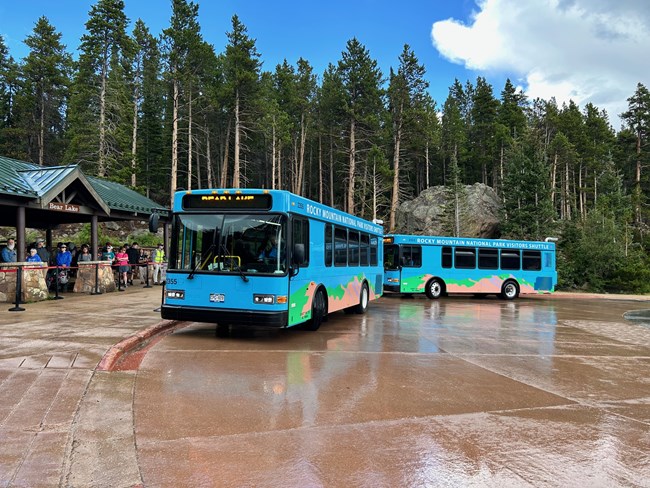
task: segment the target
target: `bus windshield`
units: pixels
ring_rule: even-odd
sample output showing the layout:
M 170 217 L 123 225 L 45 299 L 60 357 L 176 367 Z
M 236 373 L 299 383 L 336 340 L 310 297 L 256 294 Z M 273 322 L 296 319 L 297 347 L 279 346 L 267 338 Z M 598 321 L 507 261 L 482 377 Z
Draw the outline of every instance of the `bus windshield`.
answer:
M 399 268 L 399 262 L 400 264 L 399 255 L 399 245 L 384 245 L 384 268 L 387 270 L 395 270 Z
M 171 250 L 170 268 L 197 272 L 224 273 L 266 273 L 278 275 L 286 273 L 287 217 L 280 214 L 246 215 L 224 214 L 183 214 L 176 216 L 174 224 L 173 246 Z

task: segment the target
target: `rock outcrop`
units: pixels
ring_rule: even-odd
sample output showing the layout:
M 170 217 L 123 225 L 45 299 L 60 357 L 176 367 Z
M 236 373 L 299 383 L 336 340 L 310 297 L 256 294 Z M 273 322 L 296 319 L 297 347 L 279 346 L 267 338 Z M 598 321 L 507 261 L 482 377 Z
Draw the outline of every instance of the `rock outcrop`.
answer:
M 398 209 L 396 217 L 396 226 L 395 233 L 426 235 L 453 236 L 492 238 L 499 238 L 500 216 L 502 205 L 495 191 L 490 186 L 479 183 L 463 187 L 455 196 L 448 187 L 439 186 L 426 189 L 414 200 L 403 202 Z M 456 200 L 458 204 L 458 219 L 456 217 Z M 457 220 L 459 224 L 459 229 L 455 229 Z

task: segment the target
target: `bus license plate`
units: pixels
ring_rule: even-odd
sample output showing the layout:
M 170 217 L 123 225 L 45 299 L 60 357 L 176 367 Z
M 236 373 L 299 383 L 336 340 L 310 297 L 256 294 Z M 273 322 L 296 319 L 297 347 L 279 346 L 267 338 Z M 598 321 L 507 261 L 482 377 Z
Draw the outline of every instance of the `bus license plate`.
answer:
M 225 294 L 219 293 L 211 293 L 209 298 L 210 302 L 222 303 L 225 302 Z

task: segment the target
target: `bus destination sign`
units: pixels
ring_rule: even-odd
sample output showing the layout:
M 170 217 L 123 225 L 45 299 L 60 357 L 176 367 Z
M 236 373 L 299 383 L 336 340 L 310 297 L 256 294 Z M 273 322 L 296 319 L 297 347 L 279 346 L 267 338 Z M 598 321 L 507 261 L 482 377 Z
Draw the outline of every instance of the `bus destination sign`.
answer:
M 183 196 L 182 205 L 184 210 L 193 209 L 209 209 L 232 210 L 252 209 L 257 210 L 270 210 L 272 202 L 272 197 L 268 194 L 200 194 L 187 194 Z

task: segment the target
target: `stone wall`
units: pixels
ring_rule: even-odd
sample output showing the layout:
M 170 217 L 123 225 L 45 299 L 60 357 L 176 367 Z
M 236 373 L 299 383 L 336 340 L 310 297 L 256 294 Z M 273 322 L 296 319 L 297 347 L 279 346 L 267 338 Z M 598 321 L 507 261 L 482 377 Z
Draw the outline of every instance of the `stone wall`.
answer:
M 77 275 L 73 292 L 90 293 L 95 291 L 96 279 L 96 270 L 97 268 L 98 286 L 98 290 L 103 293 L 107 292 L 111 292 L 116 290 L 115 280 L 112 268 L 109 261 L 90 261 L 86 262 L 79 262 L 78 265 Z
M 21 297 L 21 302 L 34 302 L 48 299 L 49 296 L 45 279 L 47 270 L 47 264 L 39 262 L 17 262 L 15 263 L 0 263 L 0 302 L 7 302 L 11 303 L 15 302 L 16 288 L 16 281 L 19 270 L 19 266 L 23 266 L 22 272 Z

